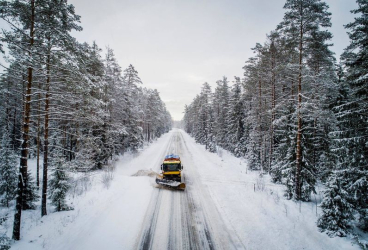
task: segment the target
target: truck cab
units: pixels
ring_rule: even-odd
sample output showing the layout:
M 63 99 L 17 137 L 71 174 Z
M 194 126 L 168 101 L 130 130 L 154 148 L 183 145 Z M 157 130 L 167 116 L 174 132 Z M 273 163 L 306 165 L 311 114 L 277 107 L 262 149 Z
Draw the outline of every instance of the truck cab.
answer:
M 182 163 L 181 165 L 180 157 L 177 155 L 172 154 L 166 156 L 164 161 L 162 165 L 161 166 L 161 172 L 163 176 L 163 179 L 177 181 L 177 182 L 181 182 L 181 172 L 183 168 Z

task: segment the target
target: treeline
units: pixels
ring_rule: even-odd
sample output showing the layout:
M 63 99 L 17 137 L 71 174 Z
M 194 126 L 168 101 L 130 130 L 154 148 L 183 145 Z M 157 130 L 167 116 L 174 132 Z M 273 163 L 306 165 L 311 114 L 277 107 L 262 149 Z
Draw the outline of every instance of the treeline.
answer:
M 323 213 L 318 222 L 320 229 L 332 236 L 346 236 L 355 226 L 368 231 L 368 52 L 368 2 L 364 0 L 357 0 L 359 8 L 352 13 L 358 14 L 354 22 L 346 25 L 351 42 L 341 57 L 341 63 L 337 64 L 333 54 L 329 48 L 332 35 L 327 28 L 331 26 L 329 8 L 322 0 L 287 0 L 284 7 L 285 13 L 283 20 L 268 36 L 264 44 L 257 43 L 253 50 L 255 55 L 245 63 L 243 80 L 236 77 L 231 87 L 226 77 L 218 81 L 213 93 L 208 83 L 204 83 L 201 92 L 185 110 L 184 122 L 185 130 L 193 136 L 197 142 L 205 145 L 210 151 L 215 152 L 219 146 L 230 151 L 239 157 L 245 157 L 249 162 L 249 168 L 270 174 L 274 183 L 283 183 L 286 187 L 285 196 L 289 199 L 309 202 L 319 180 L 326 185 L 322 205 Z
M 131 65 L 123 71 L 120 67 L 111 48 L 107 48 L 104 56 L 97 44 L 80 43 L 71 35 L 71 31 L 81 31 L 80 18 L 75 12 L 74 7 L 63 0 L 0 0 L 0 18 L 7 23 L 8 29 L 3 29 L 0 34 L 1 49 L 8 64 L 2 66 L 4 70 L 0 77 L 0 131 L 1 135 L 0 158 L 0 195 L 2 205 L 8 206 L 16 198 L 16 209 L 13 233 L 13 239 L 20 240 L 20 230 L 21 210 L 27 208 L 28 198 L 37 199 L 34 186 L 42 185 L 42 216 L 47 214 L 46 202 L 49 197 L 57 211 L 69 209 L 64 200 L 68 185 L 68 171 L 89 171 L 102 168 L 113 156 L 129 151 L 137 151 L 145 141 L 150 141 L 169 131 L 172 125 L 172 119 L 157 91 L 144 88 L 135 68 Z M 29 179 L 28 166 L 28 158 L 37 158 L 37 171 L 35 183 Z M 40 184 L 40 159 L 43 160 L 43 182 Z M 48 170 L 52 170 L 52 180 L 48 183 Z

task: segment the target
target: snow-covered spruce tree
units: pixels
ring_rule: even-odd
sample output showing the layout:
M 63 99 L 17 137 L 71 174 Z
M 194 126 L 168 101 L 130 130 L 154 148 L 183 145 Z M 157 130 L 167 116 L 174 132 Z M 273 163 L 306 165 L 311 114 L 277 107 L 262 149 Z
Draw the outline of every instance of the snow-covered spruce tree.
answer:
M 186 124 L 185 128 L 188 133 L 198 142 L 201 137 L 199 118 L 200 101 L 199 103 L 200 98 L 198 94 L 193 100 L 191 104 L 186 107 L 185 112 L 184 119 Z
M 12 243 L 11 239 L 6 236 L 7 235 L 3 235 L 1 236 L 0 237 L 0 249 L 3 250 L 7 250 L 11 248 L 11 243 Z
M 3 129 L 3 134 L 0 146 L 0 190 L 1 204 L 8 207 L 10 202 L 15 199 L 17 189 L 18 169 L 17 171 L 18 159 L 17 161 L 18 156 L 16 155 L 11 147 L 11 141 L 8 133 L 6 129 Z
M 190 112 L 191 110 L 190 105 L 188 105 L 186 104 L 184 108 L 184 118 L 183 116 L 184 130 L 189 134 L 193 133 L 192 132 L 192 125 Z
M 126 119 L 124 125 L 126 126 L 129 136 L 125 140 L 126 149 L 127 148 L 133 151 L 137 151 L 139 147 L 141 147 L 143 143 L 143 134 L 142 127 L 139 126 L 139 107 L 137 102 L 138 98 L 139 90 L 137 84 L 142 84 L 142 82 L 138 75 L 138 73 L 135 69 L 133 65 L 129 65 L 127 69 L 124 70 L 123 78 L 124 88 L 125 102 L 126 108 L 125 106 Z
M 346 189 L 345 191 L 346 182 L 350 180 L 344 179 L 339 178 L 334 172 L 330 177 L 327 183 L 326 188 L 324 192 L 325 195 L 321 205 L 323 212 L 322 216 L 318 220 L 318 226 L 322 232 L 326 231 L 329 236 L 337 236 L 341 237 L 346 236 L 351 228 L 353 217 L 353 205 L 349 201 L 349 197 L 350 195 Z
M 102 98 L 104 106 L 103 121 L 103 127 L 102 142 L 104 146 L 105 150 L 106 158 L 111 157 L 118 152 L 121 148 L 118 144 L 119 139 L 124 135 L 121 122 L 119 114 L 121 113 L 123 103 L 118 104 L 119 100 L 120 93 L 119 93 L 122 89 L 122 83 L 121 68 L 118 64 L 113 51 L 111 48 L 107 47 L 107 50 L 104 62 L 105 66 L 104 82 L 103 91 L 103 98 Z
M 148 141 L 150 141 L 155 138 L 157 133 L 156 133 L 159 128 L 160 120 L 161 119 L 160 115 L 161 109 L 160 104 L 161 106 L 161 101 L 157 90 L 149 90 L 147 94 L 147 104 L 146 108 L 144 112 L 146 115 L 146 125 L 145 123 L 146 131 L 146 136 Z
M 191 105 L 192 112 L 191 110 L 190 114 L 193 115 L 192 120 L 192 134 L 191 134 L 194 138 L 196 142 L 199 142 L 201 136 L 199 118 L 200 99 L 199 95 L 197 95 L 193 100 L 193 101 Z
M 230 94 L 229 87 L 227 77 L 224 76 L 222 80 L 218 80 L 215 90 L 213 102 L 214 120 L 215 121 L 214 128 L 214 132 L 216 140 L 216 144 L 226 149 L 230 143 L 226 139 L 226 135 L 229 121 L 228 117 L 229 111 L 229 98 Z
M 184 127 L 185 131 L 193 137 L 195 130 L 194 123 L 195 119 L 195 112 L 193 102 L 188 105 L 185 105 L 185 110 L 183 119 L 184 121 Z
M 295 162 L 296 156 L 295 152 L 297 119 L 296 118 L 296 94 L 297 70 L 296 66 L 298 55 L 292 42 L 286 37 L 276 30 L 271 32 L 270 37 L 270 48 L 266 51 L 269 56 L 271 76 L 272 100 L 271 112 L 270 141 L 270 148 L 272 152 L 270 155 L 270 173 L 273 181 L 279 183 L 284 183 L 287 187 L 285 197 L 292 198 L 294 192 L 295 168 Z M 276 101 L 275 95 L 278 96 Z M 276 56 L 276 59 L 272 58 Z
M 248 137 L 246 147 L 246 156 L 249 161 L 249 168 L 255 170 L 264 170 L 268 164 L 266 164 L 267 156 L 267 146 L 269 122 L 269 115 L 267 112 L 267 101 L 266 103 L 267 96 L 265 95 L 266 85 L 268 81 L 266 63 L 264 56 L 265 47 L 257 43 L 253 49 L 256 54 L 256 56 L 249 59 L 243 69 L 245 70 L 244 75 L 245 76 L 244 83 L 245 88 L 244 92 L 244 96 L 246 104 L 246 109 L 247 113 L 245 114 L 244 123 L 248 130 Z
M 202 144 L 207 146 L 208 126 L 208 116 L 209 108 L 208 110 L 209 104 L 209 98 L 211 94 L 211 90 L 209 85 L 208 83 L 204 83 L 200 94 L 198 97 L 198 115 L 197 132 L 195 138 L 198 143 Z
M 243 118 L 244 116 L 243 111 L 242 92 L 241 85 L 241 81 L 239 77 L 235 77 L 235 82 L 232 88 L 229 103 L 229 112 L 228 116 L 229 118 L 229 122 L 227 134 L 227 139 L 229 142 L 229 149 L 235 156 L 239 157 L 244 155 L 245 151 L 245 145 L 243 145 L 241 140 L 244 134 L 244 129 Z
M 310 56 L 305 60 L 308 67 L 308 75 L 306 81 L 304 95 L 310 98 L 305 101 L 303 110 L 305 139 L 304 146 L 305 150 L 309 156 L 307 160 L 309 165 L 305 169 L 316 174 L 320 178 L 325 180 L 332 171 L 336 161 L 336 156 L 331 152 L 332 140 L 330 132 L 336 130 L 336 118 L 334 113 L 331 108 L 335 105 L 338 96 L 337 79 L 335 69 L 335 58 L 329 48 L 331 45 L 326 42 L 333 36 L 329 31 L 323 32 L 312 32 L 311 37 L 311 41 L 306 50 Z
M 314 187 L 316 180 L 315 166 L 310 161 L 310 150 L 306 141 L 302 141 L 310 136 L 304 127 L 308 121 L 308 106 L 311 103 L 305 102 L 309 99 L 302 100 L 302 96 L 308 92 L 308 88 L 315 79 L 310 72 L 310 68 L 306 67 L 306 63 L 313 53 L 313 47 L 316 43 L 316 39 L 321 39 L 325 43 L 331 36 L 328 31 L 320 29 L 331 26 L 330 19 L 331 14 L 327 12 L 328 6 L 323 2 L 319 0 L 288 0 L 284 7 L 287 10 L 284 16 L 284 20 L 278 25 L 278 31 L 289 39 L 298 52 L 298 70 L 297 120 L 296 156 L 295 186 L 295 192 L 293 196 L 296 200 L 310 200 L 310 192 L 314 192 Z
M 147 109 L 145 113 L 149 114 L 150 128 L 151 132 L 150 133 L 152 138 L 157 138 L 161 136 L 162 134 L 167 132 L 171 129 L 172 119 L 170 113 L 168 112 L 164 103 L 161 99 L 159 95 L 159 92 L 155 89 L 151 91 L 150 92 L 147 104 L 148 104 Z
M 350 30 L 349 35 L 351 42 L 342 55 L 343 65 L 345 70 L 344 74 L 338 74 L 341 76 L 339 84 L 340 90 L 342 97 L 335 108 L 338 121 L 338 130 L 332 134 L 336 137 L 334 150 L 338 156 L 338 162 L 332 178 L 327 182 L 326 186 L 331 186 L 339 183 L 340 188 L 336 190 L 332 190 L 328 189 L 325 193 L 323 212 L 319 225 L 323 229 L 324 229 L 331 235 L 335 235 L 344 236 L 357 217 L 359 227 L 368 232 L 368 146 L 367 142 L 368 128 L 368 82 L 367 78 L 368 72 L 368 51 L 367 47 L 368 41 L 368 1 L 357 0 L 358 8 L 352 12 L 360 15 L 352 22 L 345 26 Z M 330 200 L 333 195 L 339 196 L 344 207 L 340 207 L 341 213 L 338 218 L 332 218 L 328 216 L 330 209 L 336 209 L 337 205 L 333 204 Z M 340 224 L 335 224 L 335 220 L 339 220 Z
M 67 211 L 73 209 L 66 202 L 66 197 L 67 193 L 71 186 L 70 182 L 70 178 L 66 168 L 64 166 L 65 161 L 59 153 L 59 156 L 53 157 L 52 164 L 53 171 L 51 175 L 49 186 L 49 197 L 51 200 L 51 204 L 55 207 L 55 211 L 59 212 L 60 211 Z
M 347 187 L 347 191 L 354 194 L 352 203 L 359 215 L 360 227 L 368 232 L 368 145 L 367 141 L 368 129 L 368 49 L 368 35 L 367 31 L 368 27 L 368 2 L 363 0 L 357 0 L 358 8 L 352 12 L 356 14 L 362 15 L 355 18 L 355 21 L 345 26 L 350 30 L 349 35 L 351 42 L 345 51 L 342 57 L 346 67 L 346 78 L 349 88 L 349 96 L 347 106 L 351 107 L 350 111 L 341 110 L 341 120 L 343 133 L 346 140 L 346 150 L 349 150 L 342 157 L 341 165 L 346 167 L 349 174 L 350 183 Z
M 149 141 L 148 136 L 148 121 L 149 115 L 147 111 L 148 111 L 148 101 L 149 91 L 147 88 L 144 87 L 139 89 L 141 93 L 138 97 L 138 101 L 140 109 L 139 117 L 139 121 L 140 119 L 142 125 L 143 139 L 145 141 Z
M 214 107 L 210 104 L 208 108 L 207 127 L 207 133 L 206 148 L 211 152 L 216 152 L 216 145 L 214 133 L 214 114 L 212 108 Z
M 104 79 L 105 70 L 101 54 L 101 50 L 97 44 L 93 41 L 92 45 L 84 44 L 80 45 L 80 52 L 78 60 L 83 74 L 82 79 L 86 77 L 86 94 L 83 98 L 82 107 L 83 114 L 81 114 L 84 118 L 78 126 L 81 126 L 83 138 L 89 146 L 85 148 L 89 153 L 90 160 L 93 162 L 93 169 L 101 169 L 103 165 L 107 163 L 108 155 L 105 145 L 102 139 L 104 132 L 103 128 L 104 120 L 104 110 L 105 106 L 101 98 L 104 87 Z M 85 147 L 82 144 L 81 147 Z
M 34 178 L 30 170 L 28 170 L 27 174 L 27 178 L 28 182 L 26 187 L 24 188 L 23 193 L 23 198 L 22 209 L 25 210 L 33 210 L 37 208 L 37 207 L 36 203 L 39 201 L 40 197 L 38 193 L 38 189 Z
M 197 142 L 206 146 L 206 148 L 211 152 L 215 152 L 216 150 L 214 138 L 213 133 L 213 125 L 212 102 L 212 93 L 210 85 L 208 83 L 204 83 L 200 94 L 198 97 L 198 118 L 196 128 L 196 133 L 195 137 Z
M 295 111 L 295 103 L 293 99 L 288 102 L 284 101 L 282 107 L 277 107 L 278 117 L 275 121 L 275 126 L 278 129 L 275 131 L 275 135 L 277 142 L 277 146 L 275 149 L 275 162 L 271 170 L 271 176 L 273 181 L 279 183 L 283 183 L 286 185 L 286 189 L 285 196 L 289 199 L 293 198 L 295 183 L 294 184 L 295 176 L 295 164 L 296 154 L 295 150 L 296 140 L 295 141 L 296 135 L 295 127 L 297 126 L 296 122 Z

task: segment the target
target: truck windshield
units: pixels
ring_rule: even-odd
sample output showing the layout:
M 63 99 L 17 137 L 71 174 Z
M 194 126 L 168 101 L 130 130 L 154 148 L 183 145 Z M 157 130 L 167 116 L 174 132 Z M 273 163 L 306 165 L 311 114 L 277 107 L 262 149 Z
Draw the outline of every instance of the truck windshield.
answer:
M 163 170 L 166 171 L 177 171 L 181 169 L 180 166 L 180 164 L 166 164 L 163 166 Z

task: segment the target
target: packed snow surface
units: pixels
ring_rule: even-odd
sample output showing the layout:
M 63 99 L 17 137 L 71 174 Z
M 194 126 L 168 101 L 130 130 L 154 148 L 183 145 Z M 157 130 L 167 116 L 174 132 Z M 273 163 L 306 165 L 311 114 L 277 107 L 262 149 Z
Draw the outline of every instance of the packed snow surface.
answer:
M 215 154 L 205 150 L 204 146 L 196 144 L 192 138 L 182 130 L 175 129 L 136 154 L 125 154 L 116 162 L 111 183 L 106 182 L 106 174 L 112 174 L 104 171 L 74 177 L 76 184 L 69 193 L 70 202 L 75 210 L 55 213 L 49 205 L 49 214 L 41 218 L 39 209 L 35 211 L 27 211 L 22 214 L 22 223 L 21 240 L 13 245 L 11 249 L 76 249 L 80 250 L 103 249 L 284 249 L 360 249 L 345 238 L 331 238 L 317 230 L 316 221 L 321 210 L 316 204 L 320 198 L 316 196 L 316 202 L 304 203 L 296 203 L 283 198 L 283 186 L 270 183 L 267 175 L 260 177 L 259 172 L 248 171 L 246 161 L 235 157 L 220 149 Z M 159 188 L 155 182 L 156 175 L 166 154 L 178 154 L 184 167 L 183 180 L 186 184 L 186 191 L 179 191 Z

